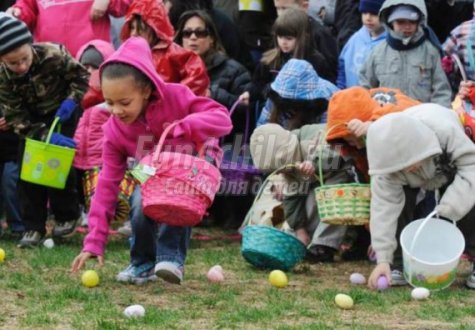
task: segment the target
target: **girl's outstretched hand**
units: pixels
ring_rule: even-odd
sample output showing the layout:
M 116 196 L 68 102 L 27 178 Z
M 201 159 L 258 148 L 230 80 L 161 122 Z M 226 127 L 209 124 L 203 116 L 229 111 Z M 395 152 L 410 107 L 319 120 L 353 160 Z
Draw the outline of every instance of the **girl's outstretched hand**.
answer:
M 379 263 L 373 270 L 368 280 L 368 287 L 372 289 L 377 289 L 378 287 L 378 280 L 380 276 L 385 276 L 388 280 L 389 283 L 391 280 L 391 271 L 389 263 Z
M 368 129 L 371 123 L 370 121 L 364 122 L 358 119 L 352 119 L 352 120 L 348 122 L 347 127 L 350 132 L 354 135 L 359 138 L 366 136 L 367 134 Z
M 75 258 L 71 266 L 71 272 L 75 273 L 76 272 L 80 270 L 85 264 L 88 259 L 96 257 L 96 256 L 89 252 L 82 252 L 77 256 Z M 101 268 L 104 264 L 104 257 L 102 256 L 97 256 L 98 262 Z

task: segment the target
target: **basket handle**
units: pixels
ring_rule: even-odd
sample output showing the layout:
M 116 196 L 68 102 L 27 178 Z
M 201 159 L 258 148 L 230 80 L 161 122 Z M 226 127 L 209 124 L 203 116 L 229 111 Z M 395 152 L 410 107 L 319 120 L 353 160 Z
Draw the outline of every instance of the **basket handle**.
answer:
M 241 142 L 241 147 L 243 147 L 247 142 L 249 138 L 250 132 L 250 114 L 248 108 L 246 111 L 246 118 L 245 127 L 244 138 Z M 232 105 L 229 111 L 229 115 L 231 118 L 233 114 L 234 114 L 238 107 L 241 103 L 241 102 L 238 98 Z M 221 143 L 222 143 L 224 138 L 221 138 Z
M 56 127 L 57 127 L 57 131 L 59 132 L 61 128 L 61 124 L 59 123 L 60 117 L 55 117 L 55 118 L 50 128 L 45 142 L 47 143 L 45 144 L 50 144 L 50 141 L 53 133 Z
M 453 59 L 457 66 L 461 74 L 463 82 L 464 81 L 468 81 L 467 75 L 464 67 L 461 61 L 459 56 L 456 54 L 452 54 L 451 57 Z
M 285 165 L 278 168 L 270 173 L 262 183 L 258 191 L 248 212 L 250 215 L 252 211 L 253 213 L 254 206 L 256 203 L 260 198 L 266 186 L 269 181 L 269 178 L 281 171 L 290 166 L 296 166 L 293 164 L 289 164 L 291 165 Z M 244 221 L 240 228 L 244 228 L 248 223 L 250 218 L 250 216 L 246 216 Z M 315 178 L 318 179 L 318 178 L 315 174 Z
M 174 121 L 166 127 L 161 135 L 156 147 L 150 160 L 150 165 L 152 165 L 154 159 L 158 159 L 159 156 L 163 148 L 165 141 L 166 138 L 173 128 L 178 125 L 179 121 Z
M 319 174 L 320 186 L 323 187 L 324 185 L 323 171 L 322 167 L 323 167 L 322 161 L 323 151 L 323 144 L 321 144 L 319 150 L 319 170 Z M 326 140 L 330 132 L 334 130 L 336 128 L 343 126 L 347 127 L 347 123 L 339 123 L 331 127 L 326 131 L 324 136 L 323 141 L 327 141 Z

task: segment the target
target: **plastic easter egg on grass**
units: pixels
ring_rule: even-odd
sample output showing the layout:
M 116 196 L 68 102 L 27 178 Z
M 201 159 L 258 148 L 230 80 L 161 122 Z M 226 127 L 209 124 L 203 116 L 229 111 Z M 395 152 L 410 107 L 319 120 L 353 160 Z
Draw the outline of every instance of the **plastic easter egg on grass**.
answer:
M 223 269 L 222 266 L 218 265 L 214 265 L 216 266 L 211 267 L 210 271 L 212 269 L 214 269 L 222 273 L 223 273 Z
M 92 288 L 98 285 L 99 283 L 99 277 L 96 271 L 92 270 L 88 270 L 84 272 L 81 277 L 81 281 L 84 286 L 90 288 Z
M 207 276 L 207 277 L 210 282 L 217 283 L 224 281 L 224 276 L 221 270 L 220 272 L 219 269 L 213 267 L 208 271 Z
M 279 270 L 273 270 L 269 275 L 269 281 L 272 286 L 279 288 L 283 288 L 287 286 L 288 284 L 288 280 L 287 276 L 283 271 Z
M 6 255 L 5 251 L 4 250 L 0 248 L 0 263 L 3 262 L 4 262 Z
M 49 238 L 47 239 L 43 242 L 43 246 L 49 249 L 52 249 L 55 245 L 54 241 L 52 240 L 54 239 Z
M 132 305 L 127 307 L 123 312 L 124 316 L 128 317 L 126 318 L 143 317 L 145 314 L 145 308 L 141 305 L 137 305 Z
M 428 289 L 421 287 L 417 287 L 419 288 L 414 288 L 411 293 L 411 297 L 415 300 L 423 300 L 427 299 L 430 295 L 430 291 Z
M 354 273 L 350 275 L 350 282 L 353 284 L 358 285 L 362 285 L 366 283 L 366 279 L 365 276 L 359 273 Z
M 380 290 L 384 290 L 388 288 L 389 288 L 389 282 L 385 275 L 384 277 L 383 275 L 379 277 L 377 283 L 377 289 Z
M 335 297 L 335 302 L 338 307 L 342 309 L 352 309 L 354 305 L 353 299 L 349 296 L 345 294 L 337 294 Z

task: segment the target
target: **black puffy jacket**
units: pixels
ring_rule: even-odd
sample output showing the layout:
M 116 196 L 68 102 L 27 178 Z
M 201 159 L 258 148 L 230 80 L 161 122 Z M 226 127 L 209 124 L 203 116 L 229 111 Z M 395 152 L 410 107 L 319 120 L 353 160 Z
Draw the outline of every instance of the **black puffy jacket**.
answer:
M 251 81 L 251 77 L 248 71 L 243 65 L 221 53 L 216 53 L 211 59 L 207 60 L 207 68 L 210 81 L 211 98 L 225 106 L 229 109 L 232 105 L 244 91 L 246 91 Z

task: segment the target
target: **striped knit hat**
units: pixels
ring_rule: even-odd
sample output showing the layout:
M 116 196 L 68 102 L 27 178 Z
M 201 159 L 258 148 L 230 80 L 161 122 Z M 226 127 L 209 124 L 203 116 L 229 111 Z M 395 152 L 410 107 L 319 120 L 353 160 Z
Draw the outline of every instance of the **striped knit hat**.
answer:
M 25 44 L 33 42 L 32 36 L 25 23 L 9 15 L 0 12 L 0 56 L 2 56 L 17 48 L 22 46 Z

